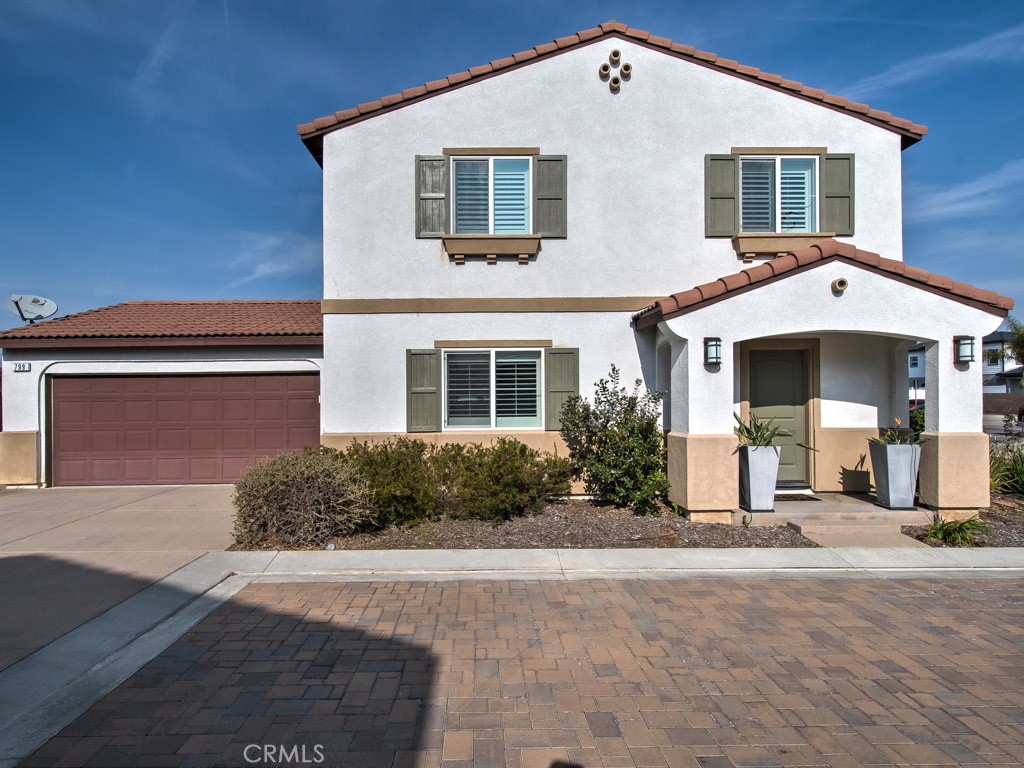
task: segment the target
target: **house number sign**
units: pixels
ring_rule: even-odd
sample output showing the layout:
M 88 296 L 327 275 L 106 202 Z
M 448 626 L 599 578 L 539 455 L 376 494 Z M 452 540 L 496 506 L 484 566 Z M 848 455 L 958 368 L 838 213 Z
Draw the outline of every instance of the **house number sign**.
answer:
M 13 372 L 31 372 L 31 362 L 15 362 L 13 365 Z

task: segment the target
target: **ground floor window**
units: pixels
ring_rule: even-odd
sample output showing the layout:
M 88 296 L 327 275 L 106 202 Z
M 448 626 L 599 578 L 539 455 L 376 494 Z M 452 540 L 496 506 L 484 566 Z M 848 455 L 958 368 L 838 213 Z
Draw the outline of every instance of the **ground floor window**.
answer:
M 463 351 L 446 351 L 444 359 L 444 387 L 445 427 L 453 428 L 539 428 L 543 425 L 541 409 L 542 356 L 540 350 L 485 350 Z

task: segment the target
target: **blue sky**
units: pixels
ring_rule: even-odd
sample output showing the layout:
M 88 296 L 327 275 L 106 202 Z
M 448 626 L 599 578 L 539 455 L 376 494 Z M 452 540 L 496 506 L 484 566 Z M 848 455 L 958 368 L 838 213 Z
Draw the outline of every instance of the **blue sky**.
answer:
M 1013 296 L 1024 315 L 1024 274 L 1017 254 L 1024 240 L 1024 2 L 844 2 L 728 2 L 455 2 L 207 0 L 0 0 L 0 294 L 40 293 L 58 301 L 63 314 L 131 299 L 320 297 L 321 173 L 295 134 L 295 125 L 613 19 L 878 107 L 929 126 L 929 136 L 904 153 L 906 261 Z

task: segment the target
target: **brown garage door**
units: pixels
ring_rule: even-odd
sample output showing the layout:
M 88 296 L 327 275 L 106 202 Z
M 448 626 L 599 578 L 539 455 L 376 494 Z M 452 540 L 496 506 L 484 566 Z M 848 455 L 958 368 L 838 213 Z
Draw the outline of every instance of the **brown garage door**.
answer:
M 264 374 L 260 375 L 53 378 L 52 387 L 52 484 L 57 485 L 169 484 L 234 482 L 258 459 L 319 443 L 319 376 L 315 374 Z

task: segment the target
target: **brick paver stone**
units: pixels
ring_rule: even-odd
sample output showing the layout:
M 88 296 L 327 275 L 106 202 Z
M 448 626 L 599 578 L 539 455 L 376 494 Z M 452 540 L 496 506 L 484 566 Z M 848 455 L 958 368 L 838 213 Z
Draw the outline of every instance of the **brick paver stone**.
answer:
M 750 580 L 715 578 L 698 580 L 646 580 L 306 583 L 253 583 L 96 704 L 23 762 L 27 766 L 227 766 L 266 765 L 491 767 L 620 766 L 735 768 L 742 766 L 1020 765 L 1024 755 L 1024 603 L 1019 582 L 1009 579 L 840 580 L 836 579 Z

